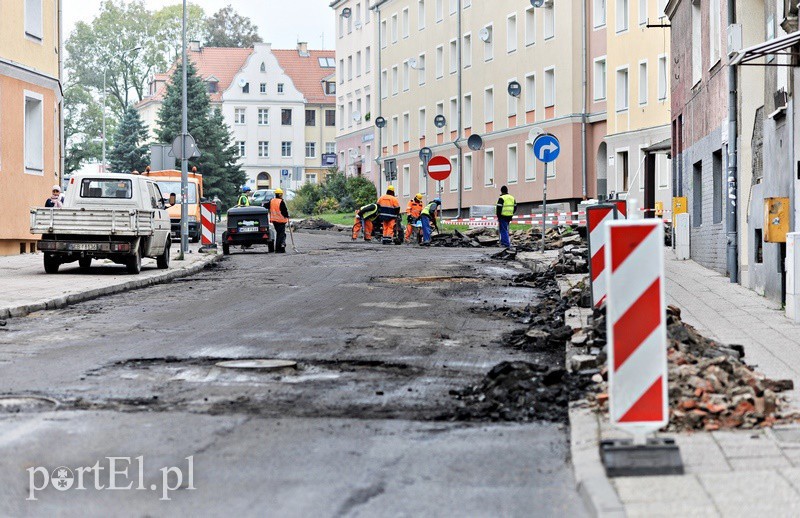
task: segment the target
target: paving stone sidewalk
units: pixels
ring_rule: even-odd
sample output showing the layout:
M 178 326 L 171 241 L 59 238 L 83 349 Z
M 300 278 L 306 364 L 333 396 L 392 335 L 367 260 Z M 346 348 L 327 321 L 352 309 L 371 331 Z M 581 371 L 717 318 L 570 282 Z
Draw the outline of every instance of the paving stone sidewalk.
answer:
M 57 274 L 45 274 L 43 266 L 43 253 L 0 256 L 0 319 L 16 316 L 22 316 L 35 311 L 55 308 L 96 297 L 142 287 L 195 273 L 203 268 L 210 262 L 218 260 L 222 255 L 198 253 L 199 245 L 192 245 L 192 253 L 186 254 L 184 260 L 178 262 L 174 246 L 170 268 L 166 270 L 157 269 L 155 259 L 142 259 L 142 272 L 138 275 L 127 274 L 124 265 L 117 265 L 107 260 L 93 261 L 89 272 L 81 272 L 77 262 L 62 265 Z
M 788 517 L 800 516 L 800 426 L 778 426 L 767 430 L 703 432 L 659 435 L 676 438 L 687 472 L 682 476 L 650 477 L 623 477 L 611 479 L 611 485 L 617 494 L 621 508 L 612 503 L 596 514 L 658 517 L 721 516 L 730 517 L 753 516 Z M 800 326 L 787 319 L 780 307 L 744 287 L 730 283 L 728 279 L 691 261 L 678 261 L 671 250 L 666 250 L 666 290 L 668 303 L 681 307 L 683 319 L 708 337 L 724 342 L 745 345 L 746 361 L 771 378 L 790 378 L 800 386 Z M 572 409 L 571 414 L 573 425 L 573 447 L 579 456 L 593 456 L 597 442 L 586 437 L 617 438 L 626 436 L 610 426 L 606 417 L 600 418 L 588 409 Z M 798 407 L 798 390 L 788 393 L 791 406 Z M 590 495 L 597 503 L 609 495 Z

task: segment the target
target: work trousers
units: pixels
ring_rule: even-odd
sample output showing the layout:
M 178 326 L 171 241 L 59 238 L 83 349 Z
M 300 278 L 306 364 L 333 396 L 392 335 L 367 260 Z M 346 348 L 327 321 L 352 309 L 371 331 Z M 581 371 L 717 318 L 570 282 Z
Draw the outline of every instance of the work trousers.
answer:
M 362 220 L 362 217 L 356 216 L 353 228 L 352 240 L 358 239 L 360 233 L 363 227 L 364 231 L 364 237 L 365 241 L 371 241 L 372 237 L 373 229 L 373 222 L 370 220 Z
M 431 243 L 431 233 L 430 217 L 423 214 L 421 217 L 422 224 L 423 238 L 423 243 Z
M 285 252 L 286 234 L 286 223 L 282 223 L 272 222 L 276 232 L 275 252 L 280 253 Z
M 387 241 L 391 242 L 394 238 L 394 234 L 396 223 L 396 219 L 392 218 L 382 222 L 383 227 L 383 242 L 387 242 Z
M 509 232 L 509 227 L 510 221 L 502 216 L 498 218 L 499 228 L 500 242 L 501 246 L 503 246 L 507 248 L 511 247 Z

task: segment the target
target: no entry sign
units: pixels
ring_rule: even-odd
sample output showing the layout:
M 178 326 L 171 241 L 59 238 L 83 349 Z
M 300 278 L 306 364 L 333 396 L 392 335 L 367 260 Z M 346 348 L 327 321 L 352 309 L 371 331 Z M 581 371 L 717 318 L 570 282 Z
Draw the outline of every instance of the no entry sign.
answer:
M 607 314 L 607 332 L 609 348 L 609 385 L 610 419 L 615 426 L 640 434 L 657 430 L 668 423 L 668 401 L 664 280 L 663 229 L 660 220 L 619 221 L 605 223 L 605 265 L 608 273 Z
M 437 181 L 443 181 L 448 178 L 452 171 L 452 165 L 449 159 L 439 155 L 432 157 L 428 164 L 428 176 Z

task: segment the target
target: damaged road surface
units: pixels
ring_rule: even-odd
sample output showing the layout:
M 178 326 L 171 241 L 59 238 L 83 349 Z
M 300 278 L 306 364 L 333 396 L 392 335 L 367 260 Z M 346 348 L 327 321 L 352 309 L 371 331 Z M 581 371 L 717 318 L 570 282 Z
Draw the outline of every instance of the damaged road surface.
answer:
M 516 264 L 488 259 L 493 250 L 380 246 L 346 242 L 340 234 L 297 234 L 298 247 L 306 253 L 280 256 L 246 252 L 232 256 L 191 278 L 8 321 L 0 337 L 0 407 L 0 445 L 5 460 L 0 475 L 0 515 L 115 515 L 121 510 L 138 515 L 353 516 L 584 516 L 583 504 L 573 486 L 566 425 L 553 421 L 494 422 L 457 412 L 464 404 L 453 394 L 480 383 L 501 362 L 547 362 L 551 359 L 502 344 L 503 339 L 524 327 L 509 314 L 537 301 L 538 290 L 512 281 L 523 272 Z

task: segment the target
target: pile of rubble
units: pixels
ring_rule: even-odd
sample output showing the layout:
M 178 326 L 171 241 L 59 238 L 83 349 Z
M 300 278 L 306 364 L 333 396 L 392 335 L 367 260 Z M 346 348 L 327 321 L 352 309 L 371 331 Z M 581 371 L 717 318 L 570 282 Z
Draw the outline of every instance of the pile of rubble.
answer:
M 293 229 L 298 230 L 329 230 L 333 229 L 337 230 L 341 230 L 339 225 L 335 225 L 321 218 L 307 218 L 298 220 L 292 222 Z
M 462 232 L 458 230 L 444 233 L 437 233 L 432 236 L 432 246 L 449 247 L 495 247 L 500 245 L 499 235 L 496 228 L 483 227 Z M 550 250 L 562 249 L 571 245 L 575 248 L 585 247 L 585 241 L 577 228 L 567 226 L 548 229 L 546 236 L 546 248 Z M 513 247 L 518 251 L 532 251 L 541 249 L 541 227 L 532 227 L 531 230 L 516 230 L 509 233 Z
M 668 431 L 701 430 L 709 431 L 738 428 L 747 429 L 770 426 L 781 418 L 780 408 L 783 402 L 777 393 L 793 389 L 793 382 L 789 380 L 772 380 L 755 371 L 743 361 L 744 351 L 742 346 L 735 345 L 727 346 L 704 337 L 691 326 L 683 322 L 678 308 L 670 306 L 667 312 L 670 425 Z M 576 336 L 582 335 L 585 346 L 597 348 L 605 343 L 605 315 L 598 311 L 595 315 L 594 324 Z M 607 373 L 604 369 L 595 379 L 599 384 L 600 393 L 592 397 L 603 409 L 607 405 Z M 605 364 L 605 354 L 596 357 L 599 365 Z

